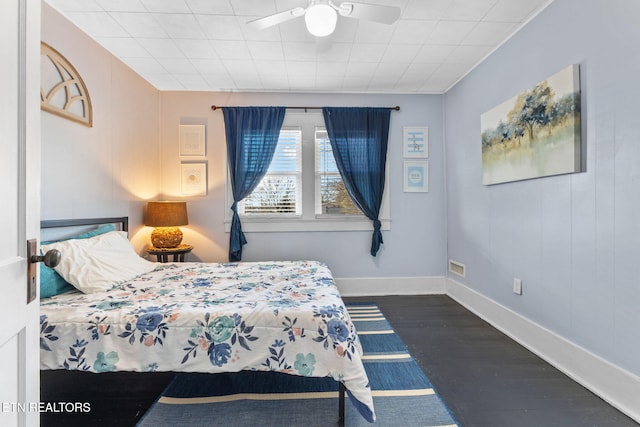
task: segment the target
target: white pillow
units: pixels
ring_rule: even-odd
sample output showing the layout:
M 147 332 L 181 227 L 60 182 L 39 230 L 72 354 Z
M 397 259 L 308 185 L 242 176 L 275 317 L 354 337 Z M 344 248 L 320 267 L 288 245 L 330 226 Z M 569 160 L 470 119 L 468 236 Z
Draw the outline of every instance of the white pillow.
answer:
M 134 250 L 127 238 L 127 233 L 123 231 L 113 231 L 87 239 L 70 240 L 48 244 L 41 247 L 43 254 L 52 248 L 61 251 L 61 259 L 59 264 L 54 268 L 65 280 L 84 293 L 100 292 L 111 288 L 114 283 L 131 279 L 154 269 L 157 264 L 141 258 Z

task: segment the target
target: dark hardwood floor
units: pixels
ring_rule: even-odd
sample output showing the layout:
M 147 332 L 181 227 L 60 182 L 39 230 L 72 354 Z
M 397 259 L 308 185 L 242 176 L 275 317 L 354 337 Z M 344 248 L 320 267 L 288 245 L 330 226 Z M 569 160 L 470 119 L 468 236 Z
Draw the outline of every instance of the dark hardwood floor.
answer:
M 345 298 L 345 301 L 372 301 L 377 303 L 420 364 L 438 392 L 454 414 L 461 426 L 537 426 L 556 426 L 560 427 L 583 426 L 623 427 L 639 425 L 592 393 L 569 378 L 446 296 L 388 296 L 376 297 Z M 41 402 L 88 402 L 92 405 L 90 413 L 42 413 L 41 420 L 42 426 L 133 426 L 158 396 L 172 378 L 173 373 L 126 373 L 92 374 L 67 371 L 41 371 Z
M 449 297 L 443 296 L 400 296 L 356 299 L 362 301 L 375 301 L 422 367 L 437 391 L 453 412 L 461 426 L 534 426 L 557 427 L 586 426 L 639 426 L 634 421 L 472 313 Z

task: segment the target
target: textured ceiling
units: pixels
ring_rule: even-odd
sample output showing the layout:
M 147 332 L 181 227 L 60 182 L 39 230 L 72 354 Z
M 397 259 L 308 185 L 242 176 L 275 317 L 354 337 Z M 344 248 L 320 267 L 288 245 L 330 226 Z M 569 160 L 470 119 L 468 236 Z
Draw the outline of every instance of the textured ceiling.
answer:
M 306 7 L 309 0 L 44 0 L 159 90 L 298 92 L 405 93 L 443 93 L 552 1 L 548 0 L 366 0 L 362 2 L 401 7 L 401 18 L 391 26 L 339 16 L 335 33 L 325 38 L 315 38 L 306 31 L 304 19 L 300 18 L 260 31 L 249 29 L 246 24 L 250 20 L 299 6 Z

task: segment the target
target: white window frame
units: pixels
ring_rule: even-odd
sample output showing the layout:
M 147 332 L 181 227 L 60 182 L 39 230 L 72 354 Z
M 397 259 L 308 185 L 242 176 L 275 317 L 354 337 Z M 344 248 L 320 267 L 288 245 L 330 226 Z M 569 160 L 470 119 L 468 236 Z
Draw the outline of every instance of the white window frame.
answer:
M 373 231 L 372 221 L 363 215 L 315 215 L 316 194 L 315 159 L 316 154 L 315 139 L 315 127 L 325 127 L 323 116 L 321 112 L 301 112 L 287 111 L 282 127 L 298 127 L 302 129 L 302 175 L 301 179 L 302 215 L 294 217 L 289 215 L 262 215 L 240 216 L 243 232 L 288 232 L 321 231 Z M 389 169 L 387 161 L 385 185 L 382 204 L 379 218 L 382 224 L 381 230 L 391 230 L 391 224 L 389 194 Z M 225 221 L 225 231 L 230 232 L 232 216 L 231 207 L 233 203 L 233 197 L 231 189 L 228 166 L 227 165 Z

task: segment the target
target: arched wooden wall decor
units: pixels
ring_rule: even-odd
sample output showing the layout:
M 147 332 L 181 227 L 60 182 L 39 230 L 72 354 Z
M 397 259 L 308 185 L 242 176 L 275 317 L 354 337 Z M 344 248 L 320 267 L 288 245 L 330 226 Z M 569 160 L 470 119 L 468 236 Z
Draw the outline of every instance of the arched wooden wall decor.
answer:
M 53 48 L 41 41 L 41 109 L 60 116 L 83 124 L 92 127 L 92 106 L 88 91 L 81 77 L 74 67 L 68 62 L 66 58 Z

